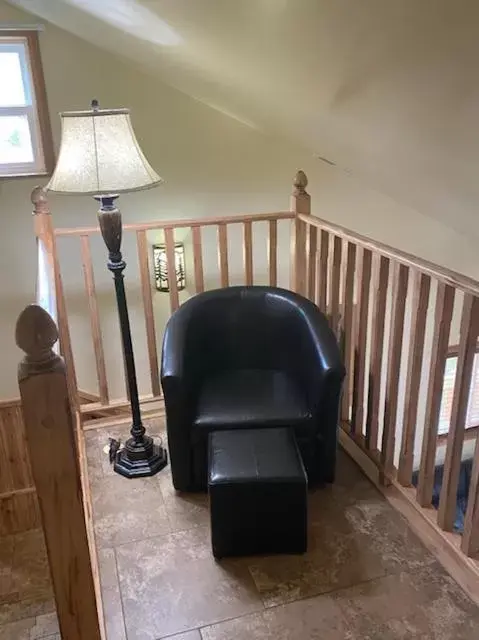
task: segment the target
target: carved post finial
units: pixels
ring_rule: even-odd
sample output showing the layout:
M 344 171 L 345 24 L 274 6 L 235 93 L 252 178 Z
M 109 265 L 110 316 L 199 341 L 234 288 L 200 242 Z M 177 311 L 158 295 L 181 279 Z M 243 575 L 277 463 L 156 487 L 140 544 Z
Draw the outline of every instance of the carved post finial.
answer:
M 43 213 L 50 214 L 46 192 L 44 188 L 40 186 L 36 186 L 33 190 L 31 194 L 31 201 L 33 205 L 33 215 Z
M 27 354 L 19 365 L 18 376 L 19 381 L 31 376 L 63 369 L 63 360 L 52 349 L 58 339 L 58 331 L 55 323 L 49 314 L 40 306 L 33 304 L 26 307 L 20 315 L 16 324 L 15 337 L 17 346 Z
M 296 191 L 301 192 L 305 192 L 305 190 L 308 184 L 308 180 L 306 175 L 303 170 L 298 170 L 295 176 L 293 183 L 294 186 Z

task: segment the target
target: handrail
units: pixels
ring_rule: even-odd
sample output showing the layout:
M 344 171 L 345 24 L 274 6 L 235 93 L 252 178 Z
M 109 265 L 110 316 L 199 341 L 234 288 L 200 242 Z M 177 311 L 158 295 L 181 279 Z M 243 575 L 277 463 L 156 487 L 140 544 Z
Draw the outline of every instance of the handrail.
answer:
M 345 240 L 360 245 L 364 248 L 371 250 L 406 266 L 411 267 L 464 291 L 475 295 L 479 295 L 479 281 L 460 273 L 416 256 L 407 252 L 392 247 L 384 243 L 372 239 L 350 230 L 344 227 L 317 217 L 313 215 L 309 215 L 299 214 L 299 218 L 306 223 L 319 229 L 321 229 L 340 237 Z
M 294 212 L 288 211 L 275 212 L 252 214 L 236 214 L 229 216 L 219 216 L 202 218 L 170 220 L 164 220 L 133 224 L 134 223 L 124 224 L 123 231 L 144 231 L 162 229 L 175 229 L 187 227 L 210 226 L 214 226 L 220 224 L 230 224 L 246 222 L 256 222 L 272 220 L 282 220 L 293 219 L 295 216 Z M 92 226 L 90 227 L 62 228 L 57 228 L 53 230 L 56 236 L 87 235 L 101 232 L 99 226 Z

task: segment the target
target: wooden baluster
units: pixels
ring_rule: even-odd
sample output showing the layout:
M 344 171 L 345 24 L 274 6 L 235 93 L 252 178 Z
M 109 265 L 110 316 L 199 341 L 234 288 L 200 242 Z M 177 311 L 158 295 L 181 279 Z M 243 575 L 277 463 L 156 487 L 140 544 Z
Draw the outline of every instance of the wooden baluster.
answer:
M 453 287 L 438 281 L 437 287 L 434 328 L 426 404 L 426 412 L 420 465 L 418 477 L 417 500 L 421 506 L 426 507 L 431 505 L 433 488 L 438 425 L 439 419 L 446 360 L 447 356 L 449 336 L 453 310 L 455 291 Z
M 204 282 L 203 263 L 202 250 L 201 227 L 197 226 L 192 227 L 193 245 L 194 275 L 195 273 L 195 287 L 196 293 L 200 293 L 204 291 Z
M 248 286 L 253 284 L 253 250 L 252 227 L 252 221 L 247 221 L 243 223 L 243 258 L 245 277 L 245 284 Z
M 376 451 L 378 447 L 380 393 L 381 385 L 383 353 L 387 295 L 389 278 L 389 268 L 390 262 L 387 257 L 379 256 L 379 268 L 376 277 L 376 283 L 371 333 L 371 349 L 366 424 L 366 443 L 368 450 Z
M 44 244 L 54 276 L 57 313 L 57 320 L 59 329 L 60 345 L 60 350 L 65 360 L 67 367 L 67 378 L 71 401 L 75 408 L 79 407 L 78 387 L 74 361 L 65 299 L 61 273 L 51 215 L 48 205 L 45 190 L 41 187 L 37 187 L 32 191 L 31 200 L 34 206 L 33 210 L 35 233 L 37 237 L 41 238 Z
M 219 266 L 221 287 L 229 287 L 229 275 L 228 252 L 227 228 L 226 223 L 220 223 L 218 226 L 218 262 Z
M 176 274 L 175 246 L 174 237 L 174 232 L 173 228 L 169 227 L 164 229 L 166 251 L 167 267 L 169 290 L 170 307 L 171 313 L 177 310 L 179 306 L 179 297 Z
M 309 228 L 308 271 L 308 281 L 307 296 L 314 302 L 316 288 L 315 284 L 316 280 L 317 254 L 317 228 L 310 225 Z
M 353 322 L 354 300 L 354 284 L 356 265 L 356 245 L 352 243 L 348 243 L 346 272 L 343 293 L 343 312 L 344 320 L 343 324 L 344 340 L 343 342 L 344 346 L 343 355 L 346 372 L 343 388 L 341 415 L 342 421 L 349 422 L 352 399 L 353 367 Z
M 323 230 L 321 231 L 320 246 L 319 267 L 317 277 L 317 302 L 318 306 L 323 313 L 327 314 L 328 281 L 328 270 L 329 248 L 329 233 Z
M 269 230 L 268 253 L 269 275 L 269 282 L 270 286 L 277 286 L 277 220 L 269 220 Z
M 364 418 L 364 404 L 366 360 L 367 332 L 368 324 L 371 270 L 372 254 L 369 249 L 363 249 L 362 263 L 358 283 L 359 296 L 358 307 L 357 338 L 355 347 L 354 364 L 354 375 L 351 429 L 354 434 L 362 434 Z
M 380 460 L 384 471 L 386 475 L 392 473 L 394 462 L 394 456 L 398 402 L 398 391 L 404 329 L 405 305 L 407 296 L 409 268 L 404 265 L 399 264 L 396 271 L 393 292 L 391 315 L 391 327 L 389 339 L 388 360 L 385 398 L 384 425 Z
M 99 620 L 95 591 L 95 581 L 91 561 L 79 470 L 73 418 L 69 398 L 64 361 L 51 350 L 58 337 L 57 327 L 49 315 L 40 306 L 32 305 L 24 310 L 17 321 L 16 343 L 27 354 L 19 368 L 19 385 L 32 470 L 40 506 L 61 635 L 69 640 L 101 640 L 103 624 Z
M 342 240 L 339 236 L 334 236 L 333 249 L 333 254 L 330 263 L 330 278 L 329 280 L 331 288 L 330 301 L 330 324 L 335 334 L 339 337 L 340 333 L 339 328 L 340 316 L 339 309 L 340 287 L 342 253 Z
M 89 237 L 88 235 L 81 235 L 81 252 L 85 286 L 88 302 L 91 329 L 99 390 L 100 401 L 103 405 L 108 403 L 108 387 L 103 346 L 101 327 L 94 277 L 91 255 Z
M 430 287 L 430 277 L 422 273 L 417 273 L 414 287 L 411 318 L 411 330 L 409 338 L 409 349 L 405 396 L 405 407 L 400 459 L 398 469 L 398 481 L 404 486 L 411 486 L 414 460 L 414 447 L 416 432 L 417 414 L 422 367 Z
M 141 230 L 137 232 L 137 247 L 140 271 L 140 278 L 145 318 L 145 324 L 149 362 L 152 393 L 155 397 L 161 394 L 156 336 L 155 323 L 152 296 L 152 283 L 151 279 L 148 255 L 148 245 L 145 231 Z
M 291 198 L 291 211 L 295 213 L 295 218 L 292 222 L 291 247 L 291 289 L 302 295 L 307 295 L 307 258 L 306 235 L 306 223 L 298 218 L 298 214 L 302 214 L 309 215 L 311 210 L 311 200 L 310 195 L 305 191 L 308 183 L 307 177 L 303 171 L 298 171 L 293 182 L 293 190 Z
M 461 321 L 460 338 L 450 424 L 448 436 L 443 476 L 438 512 L 438 523 L 441 528 L 448 531 L 452 531 L 456 514 L 457 500 L 457 493 L 461 463 L 461 459 L 467 416 L 467 412 L 473 372 L 477 341 L 479 334 L 479 299 L 471 294 L 465 294 Z
M 464 522 L 464 529 L 461 542 L 461 549 L 467 556 L 475 556 L 479 551 L 479 436 L 476 440 L 475 450 L 471 475 L 466 514 Z

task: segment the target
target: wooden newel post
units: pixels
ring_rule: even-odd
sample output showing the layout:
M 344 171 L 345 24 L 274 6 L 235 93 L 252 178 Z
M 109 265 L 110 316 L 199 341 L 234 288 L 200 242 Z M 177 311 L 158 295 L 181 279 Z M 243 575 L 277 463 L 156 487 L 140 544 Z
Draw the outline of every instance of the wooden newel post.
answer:
M 71 401 L 75 407 L 79 406 L 77 382 L 67 315 L 66 305 L 56 245 L 56 240 L 53 228 L 52 218 L 44 188 L 39 186 L 32 191 L 31 198 L 33 206 L 34 229 L 37 241 L 42 243 L 48 264 L 51 288 L 54 296 L 57 320 L 59 329 L 60 351 L 67 365 L 67 378 Z
M 70 640 L 100 640 L 101 636 L 83 503 L 73 420 L 67 385 L 64 360 L 51 350 L 58 338 L 58 331 L 54 322 L 47 312 L 37 305 L 30 305 L 22 312 L 18 319 L 16 329 L 16 343 L 26 354 L 19 366 L 18 377 L 26 433 L 33 475 L 39 501 L 60 627 L 62 638 Z
M 300 169 L 296 174 L 293 184 L 293 190 L 291 198 L 291 211 L 295 213 L 295 217 L 292 222 L 291 245 L 291 280 L 290 285 L 292 290 L 303 295 L 307 295 L 307 261 L 306 232 L 306 223 L 298 217 L 301 214 L 310 215 L 311 211 L 311 199 L 306 190 L 308 182 L 306 174 Z

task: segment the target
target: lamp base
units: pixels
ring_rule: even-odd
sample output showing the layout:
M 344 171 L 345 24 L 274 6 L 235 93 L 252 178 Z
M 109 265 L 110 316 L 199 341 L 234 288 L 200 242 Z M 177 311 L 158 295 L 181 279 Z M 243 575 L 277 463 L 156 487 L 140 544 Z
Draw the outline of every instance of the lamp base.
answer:
M 152 476 L 156 474 L 166 466 L 168 461 L 166 450 L 162 447 L 154 444 L 152 438 L 144 435 L 141 442 L 137 442 L 133 437 L 127 440 L 124 447 L 116 455 L 114 466 L 114 471 L 127 478 L 134 478 Z

